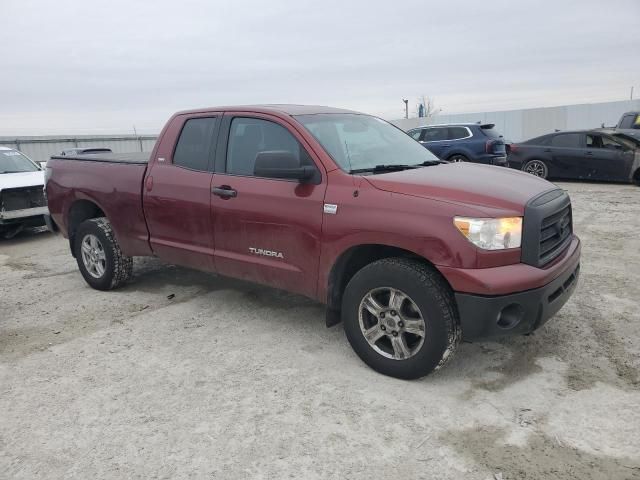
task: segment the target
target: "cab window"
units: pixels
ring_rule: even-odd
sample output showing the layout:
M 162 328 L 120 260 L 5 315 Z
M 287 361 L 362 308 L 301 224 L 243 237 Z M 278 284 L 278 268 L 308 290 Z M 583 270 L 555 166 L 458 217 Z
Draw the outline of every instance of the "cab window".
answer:
M 292 134 L 282 126 L 274 122 L 262 119 L 243 117 L 237 117 L 232 120 L 229 133 L 226 163 L 226 172 L 231 174 L 247 176 L 253 176 L 256 158 L 259 153 L 269 151 L 285 151 L 290 153 L 303 165 L 314 166 L 313 162 L 307 152 Z
M 213 133 L 214 132 L 216 119 L 215 117 L 207 117 L 205 118 L 193 118 L 186 121 L 180 134 L 173 157 L 173 164 L 185 168 L 198 171 L 208 171 L 209 159 L 211 154 Z

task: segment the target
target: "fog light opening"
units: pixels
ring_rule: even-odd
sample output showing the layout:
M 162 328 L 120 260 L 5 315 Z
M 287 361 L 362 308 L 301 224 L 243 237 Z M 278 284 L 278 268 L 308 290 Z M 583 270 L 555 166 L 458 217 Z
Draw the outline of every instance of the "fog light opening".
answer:
M 514 303 L 507 306 L 503 308 L 498 316 L 497 323 L 498 327 L 505 329 L 509 329 L 513 328 L 520 323 L 524 315 L 524 310 L 522 306 Z

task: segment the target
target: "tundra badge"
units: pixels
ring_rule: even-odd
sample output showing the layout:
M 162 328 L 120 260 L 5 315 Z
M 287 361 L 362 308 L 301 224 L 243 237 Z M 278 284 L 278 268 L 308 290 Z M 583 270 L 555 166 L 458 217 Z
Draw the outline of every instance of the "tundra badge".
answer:
M 262 248 L 249 247 L 250 254 L 251 253 L 257 255 L 272 257 L 279 258 L 283 259 L 284 258 L 282 253 L 274 251 L 261 249 Z

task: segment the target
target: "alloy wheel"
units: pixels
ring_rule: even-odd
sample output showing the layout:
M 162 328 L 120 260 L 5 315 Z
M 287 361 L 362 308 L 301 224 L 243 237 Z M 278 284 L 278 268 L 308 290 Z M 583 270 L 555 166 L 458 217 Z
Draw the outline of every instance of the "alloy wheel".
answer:
M 372 289 L 362 299 L 359 309 L 359 323 L 362 334 L 371 347 L 378 353 L 387 358 L 398 360 L 404 360 L 416 355 L 424 343 L 426 332 L 426 324 L 418 306 L 407 294 L 397 289 L 389 287 Z
M 546 178 L 547 170 L 545 164 L 537 160 L 535 160 L 528 163 L 525 168 L 525 172 L 536 176 L 542 178 Z
M 98 238 L 92 234 L 86 234 L 82 240 L 81 249 L 82 261 L 88 273 L 93 277 L 98 279 L 102 277 L 106 270 L 106 257 L 104 247 Z

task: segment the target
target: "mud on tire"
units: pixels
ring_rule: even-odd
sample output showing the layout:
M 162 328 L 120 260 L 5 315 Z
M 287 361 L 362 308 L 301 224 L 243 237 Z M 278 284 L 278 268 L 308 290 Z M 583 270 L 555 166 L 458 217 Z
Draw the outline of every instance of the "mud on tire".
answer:
M 133 269 L 133 258 L 123 254 L 118 244 L 109 221 L 104 217 L 87 220 L 80 224 L 74 236 L 74 252 L 79 269 L 85 280 L 92 288 L 100 290 L 110 290 L 118 287 L 131 278 Z M 90 272 L 83 258 L 82 249 L 83 241 L 92 237 L 96 237 L 104 253 L 103 268 L 98 272 Z
M 346 336 L 357 355 L 371 368 L 383 374 L 404 379 L 414 379 L 424 376 L 441 367 L 452 357 L 461 339 L 461 332 L 455 300 L 451 289 L 437 271 L 425 264 L 405 258 L 388 258 L 369 264 L 356 273 L 347 286 L 343 297 L 342 316 Z M 408 318 L 413 316 L 413 320 L 404 320 L 408 326 L 410 321 L 416 324 L 415 318 L 423 319 L 424 334 L 420 343 L 420 336 L 411 334 L 405 326 L 390 319 Z M 385 289 L 404 294 L 409 300 L 402 300 L 402 308 L 411 310 L 400 313 L 388 308 L 399 304 L 389 295 L 389 306 L 385 306 Z M 375 315 L 368 309 L 364 311 L 363 305 L 368 305 L 367 295 L 376 295 L 378 307 L 383 305 L 386 316 Z M 375 328 L 376 323 L 386 327 L 383 332 L 386 336 L 373 345 L 364 335 Z M 394 352 L 398 335 L 405 335 L 404 345 L 411 348 L 398 357 Z M 384 346 L 391 344 L 393 349 Z M 395 339 L 390 335 L 395 332 Z

